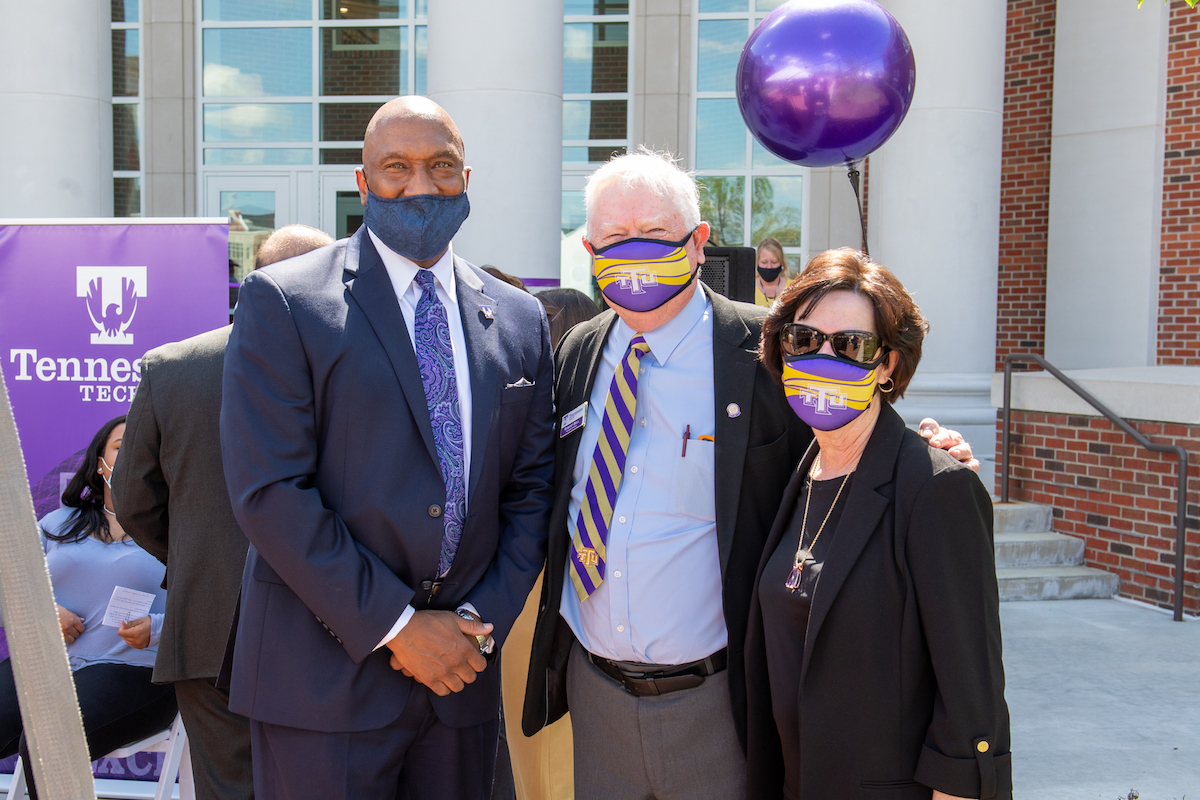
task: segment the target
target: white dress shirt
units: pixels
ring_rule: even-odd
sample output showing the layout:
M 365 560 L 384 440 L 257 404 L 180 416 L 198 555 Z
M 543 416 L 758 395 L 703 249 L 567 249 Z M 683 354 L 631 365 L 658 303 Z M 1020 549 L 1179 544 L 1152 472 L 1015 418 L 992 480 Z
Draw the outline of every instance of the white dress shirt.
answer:
M 471 454 L 472 408 L 469 366 L 462 320 L 457 300 L 457 289 L 454 277 L 452 244 L 437 262 L 429 270 L 435 278 L 435 289 L 438 299 L 446 309 L 452 349 L 464 445 L 463 461 L 464 483 L 469 483 Z M 423 290 L 415 279 L 420 268 L 414 262 L 390 249 L 368 228 L 367 233 L 373 242 L 391 281 L 407 328 L 410 342 L 415 342 L 415 311 Z M 382 647 L 402 630 L 416 611 L 407 605 L 400 617 L 376 648 Z M 479 615 L 470 604 L 464 604 L 465 608 Z

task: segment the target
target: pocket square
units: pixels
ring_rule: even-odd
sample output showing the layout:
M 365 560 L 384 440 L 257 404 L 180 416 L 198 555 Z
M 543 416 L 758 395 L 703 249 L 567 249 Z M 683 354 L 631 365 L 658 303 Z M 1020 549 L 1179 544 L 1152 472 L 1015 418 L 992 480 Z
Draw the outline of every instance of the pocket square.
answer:
M 536 382 L 532 382 L 527 379 L 523 377 L 518 381 L 514 383 L 506 384 L 506 388 L 516 388 L 534 386 Z

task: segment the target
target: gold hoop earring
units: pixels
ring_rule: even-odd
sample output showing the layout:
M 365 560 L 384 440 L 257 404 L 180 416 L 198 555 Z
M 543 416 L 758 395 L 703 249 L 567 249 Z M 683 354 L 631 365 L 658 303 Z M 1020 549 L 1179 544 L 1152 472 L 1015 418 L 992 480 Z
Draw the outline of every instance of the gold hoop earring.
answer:
M 886 381 L 889 385 L 885 389 L 882 381 L 879 385 L 880 391 L 884 393 L 890 393 L 894 390 L 895 386 L 894 382 L 890 376 L 886 377 Z

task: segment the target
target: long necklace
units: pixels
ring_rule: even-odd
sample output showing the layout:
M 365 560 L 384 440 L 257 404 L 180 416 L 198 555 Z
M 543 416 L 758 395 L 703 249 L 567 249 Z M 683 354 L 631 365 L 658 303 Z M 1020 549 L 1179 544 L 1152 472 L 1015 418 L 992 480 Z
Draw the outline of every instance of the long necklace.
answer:
M 804 536 L 807 529 L 807 522 L 811 497 L 813 493 L 813 481 L 810 474 L 802 524 L 802 528 L 797 550 L 794 559 L 794 565 L 785 583 L 785 587 L 794 593 L 799 589 L 801 580 L 802 566 L 811 553 L 829 518 L 849 478 L 852 473 L 847 473 L 842 482 L 829 509 L 816 533 L 807 548 L 803 545 Z

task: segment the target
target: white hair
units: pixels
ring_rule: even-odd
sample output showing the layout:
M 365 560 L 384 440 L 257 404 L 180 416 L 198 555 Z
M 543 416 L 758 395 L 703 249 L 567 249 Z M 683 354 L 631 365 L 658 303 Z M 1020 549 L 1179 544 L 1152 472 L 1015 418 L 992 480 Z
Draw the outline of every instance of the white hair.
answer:
M 616 183 L 622 188 L 649 192 L 671 203 L 682 217 L 686 229 L 693 230 L 701 221 L 698 187 L 692 173 L 681 169 L 670 154 L 652 151 L 643 145 L 635 152 L 613 158 L 590 175 L 585 188 L 587 230 L 590 237 L 597 197 L 601 190 L 610 184 Z

